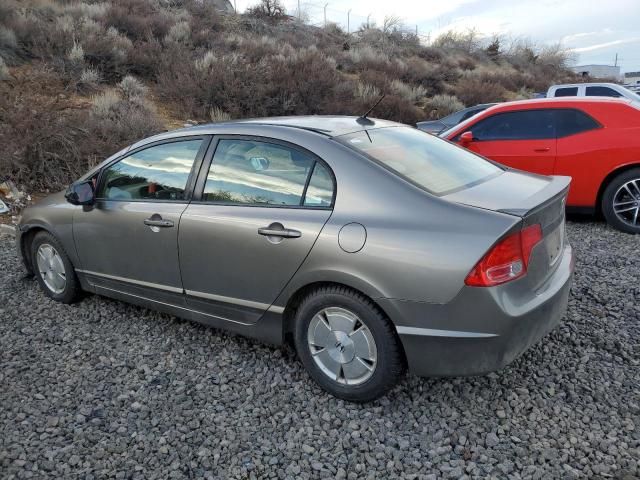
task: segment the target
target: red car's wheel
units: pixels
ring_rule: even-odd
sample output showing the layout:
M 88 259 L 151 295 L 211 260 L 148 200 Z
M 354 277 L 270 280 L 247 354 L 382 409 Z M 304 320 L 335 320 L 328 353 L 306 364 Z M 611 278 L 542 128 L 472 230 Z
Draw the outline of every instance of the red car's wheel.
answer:
M 602 211 L 608 223 L 619 230 L 629 233 L 640 233 L 640 168 L 635 168 L 622 173 L 614 178 L 605 189 L 602 199 Z

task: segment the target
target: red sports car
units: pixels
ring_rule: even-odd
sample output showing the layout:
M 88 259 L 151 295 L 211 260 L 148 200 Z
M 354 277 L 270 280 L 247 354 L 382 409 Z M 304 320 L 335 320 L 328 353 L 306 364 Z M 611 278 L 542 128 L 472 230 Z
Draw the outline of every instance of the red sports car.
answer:
M 556 98 L 529 100 L 499 104 L 490 108 L 441 134 L 445 138 L 506 166 L 546 175 L 567 175 L 573 178 L 566 205 L 576 210 L 601 212 L 609 224 L 625 232 L 640 233 L 640 105 L 627 100 L 602 98 Z

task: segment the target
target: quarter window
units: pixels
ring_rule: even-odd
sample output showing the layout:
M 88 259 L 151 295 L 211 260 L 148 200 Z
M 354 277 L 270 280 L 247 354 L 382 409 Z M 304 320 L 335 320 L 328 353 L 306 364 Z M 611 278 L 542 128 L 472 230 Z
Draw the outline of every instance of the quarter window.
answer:
M 208 174 L 203 193 L 203 201 L 250 205 L 297 206 L 305 205 L 314 206 L 330 206 L 333 190 L 333 181 L 328 185 L 323 181 L 322 166 L 310 155 L 286 146 L 259 141 L 222 139 L 218 143 Z M 304 201 L 305 191 L 309 177 L 313 172 L 313 183 Z M 328 204 L 326 200 L 328 191 L 330 192 Z
M 616 97 L 623 97 L 620 93 L 611 88 L 607 87 L 599 86 L 590 86 L 586 88 L 586 96 L 595 96 Z
M 564 88 L 559 88 L 555 90 L 554 96 L 557 97 L 562 97 L 577 96 L 578 92 L 578 87 L 566 87 Z
M 487 141 L 498 140 L 552 139 L 556 136 L 553 110 L 528 110 L 522 111 L 499 113 L 482 120 L 471 128 L 474 138 Z
M 316 163 L 306 192 L 304 204 L 306 206 L 326 207 L 331 205 L 333 198 L 334 189 L 333 184 L 333 180 L 331 175 L 326 167 L 320 163 Z
M 556 112 L 557 137 L 563 137 L 599 128 L 600 126 L 595 120 L 583 112 L 575 109 L 561 109 Z
M 180 201 L 185 200 L 185 192 L 189 176 L 203 139 L 181 141 L 157 145 L 136 152 L 115 163 L 103 171 L 101 186 L 97 197 L 112 200 L 157 200 Z

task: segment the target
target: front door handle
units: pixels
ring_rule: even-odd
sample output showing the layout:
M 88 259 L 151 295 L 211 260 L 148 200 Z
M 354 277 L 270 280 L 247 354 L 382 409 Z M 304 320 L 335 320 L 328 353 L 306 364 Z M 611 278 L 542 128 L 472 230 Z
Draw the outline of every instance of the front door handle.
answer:
M 174 226 L 174 222 L 170 220 L 164 220 L 160 218 L 153 218 L 153 217 L 144 220 L 144 224 L 151 227 L 169 228 Z
M 534 150 L 535 152 L 539 152 L 541 153 L 550 151 L 550 148 L 548 147 L 544 147 L 546 148 L 535 148 Z
M 301 237 L 301 232 L 297 230 L 291 229 L 281 228 L 275 228 L 272 224 L 268 227 L 260 228 L 258 230 L 258 234 L 269 237 L 293 238 L 297 238 Z

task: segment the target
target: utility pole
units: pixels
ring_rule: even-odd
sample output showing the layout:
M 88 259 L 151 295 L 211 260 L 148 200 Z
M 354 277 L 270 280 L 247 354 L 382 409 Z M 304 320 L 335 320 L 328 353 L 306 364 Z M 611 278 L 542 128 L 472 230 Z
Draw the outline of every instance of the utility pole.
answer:
M 617 66 L 618 60 L 618 53 L 616 53 L 615 56 L 614 66 Z
M 234 10 L 236 14 L 238 13 L 237 8 L 236 0 L 234 0 Z
M 300 4 L 300 0 L 298 0 L 297 4 L 298 6 L 298 20 L 301 21 L 301 15 Z
M 326 11 L 328 4 L 329 3 L 325 3 L 324 8 L 324 25 L 325 29 L 327 25 L 326 12 Z
M 349 9 L 347 13 L 347 32 L 349 35 L 350 31 L 350 15 L 351 9 Z
M 368 14 L 367 19 L 367 29 L 371 28 L 370 27 L 370 18 L 371 14 L 372 13 Z

